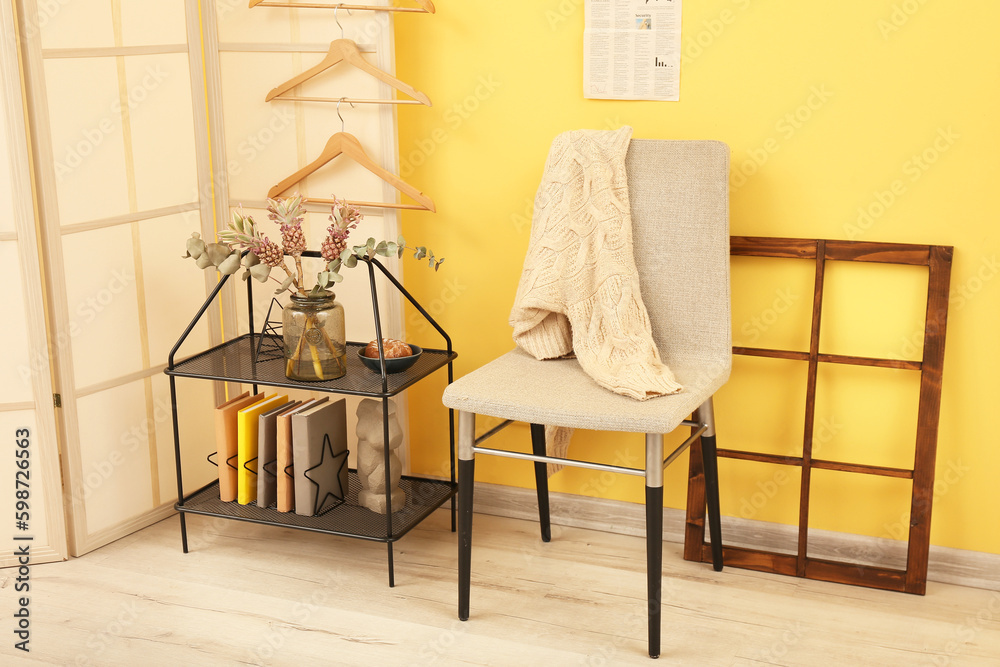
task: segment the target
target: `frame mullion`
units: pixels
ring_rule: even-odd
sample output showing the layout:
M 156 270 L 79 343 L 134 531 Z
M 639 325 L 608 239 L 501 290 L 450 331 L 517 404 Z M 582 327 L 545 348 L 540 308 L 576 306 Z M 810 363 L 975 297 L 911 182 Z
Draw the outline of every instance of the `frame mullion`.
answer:
M 801 468 L 798 549 L 796 571 L 798 576 L 805 576 L 808 541 L 809 503 L 811 483 L 811 464 L 814 429 L 816 388 L 818 372 L 819 344 L 825 274 L 825 241 L 819 239 L 816 243 L 814 290 L 811 321 L 810 346 L 808 364 L 803 442 Z

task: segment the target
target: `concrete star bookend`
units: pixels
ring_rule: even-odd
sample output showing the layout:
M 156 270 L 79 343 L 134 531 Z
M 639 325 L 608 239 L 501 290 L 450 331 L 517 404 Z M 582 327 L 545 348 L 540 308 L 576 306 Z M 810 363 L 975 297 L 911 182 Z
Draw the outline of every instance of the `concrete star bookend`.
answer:
M 357 456 L 358 476 L 362 487 L 358 499 L 359 505 L 382 514 L 386 513 L 386 487 L 385 454 L 382 400 L 363 399 L 358 407 L 356 433 L 359 438 Z M 391 491 L 391 506 L 394 512 L 403 508 L 405 501 L 405 494 L 399 487 L 401 472 L 401 463 L 395 451 L 402 443 L 403 436 L 396 414 L 396 404 L 387 400 L 388 410 L 389 457 L 390 469 L 388 477 Z

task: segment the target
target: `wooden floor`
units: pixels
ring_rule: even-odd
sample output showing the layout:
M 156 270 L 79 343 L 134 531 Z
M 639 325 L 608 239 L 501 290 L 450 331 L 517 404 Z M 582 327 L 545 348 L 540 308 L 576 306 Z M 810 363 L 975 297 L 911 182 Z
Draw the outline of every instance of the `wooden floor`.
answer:
M 14 651 L 11 612 L 16 603 L 14 570 L 1 570 L 0 664 L 139 665 L 518 665 L 651 665 L 646 654 L 644 543 L 639 538 L 554 526 L 552 543 L 540 543 L 533 522 L 476 515 L 471 619 L 464 624 L 456 619 L 456 540 L 445 512 L 440 511 L 396 544 L 396 588 L 387 588 L 385 545 L 284 529 L 190 516 L 191 553 L 182 554 L 176 516 L 76 560 L 31 568 L 31 654 Z M 682 561 L 680 545 L 667 543 L 664 552 L 663 664 L 693 665 L 1000 665 L 1000 592 L 935 584 L 921 597 L 728 569 L 716 574 L 709 566 Z

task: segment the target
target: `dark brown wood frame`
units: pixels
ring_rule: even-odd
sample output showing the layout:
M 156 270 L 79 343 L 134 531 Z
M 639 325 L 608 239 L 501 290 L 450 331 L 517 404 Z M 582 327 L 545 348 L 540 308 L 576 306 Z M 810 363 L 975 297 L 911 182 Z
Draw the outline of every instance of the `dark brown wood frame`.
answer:
M 886 243 L 756 237 L 732 237 L 730 254 L 734 256 L 813 259 L 816 265 L 809 352 L 738 347 L 734 347 L 733 354 L 805 361 L 808 365 L 802 457 L 781 456 L 730 449 L 718 449 L 719 457 L 801 467 L 801 481 L 797 555 L 724 545 L 724 565 L 760 571 L 924 595 L 926 584 L 941 387 L 953 247 Z M 920 386 L 914 466 L 912 470 L 814 459 L 812 453 L 817 372 L 820 362 L 920 371 Z M 826 261 L 872 262 L 927 266 L 929 274 L 922 360 L 916 361 L 819 354 L 819 339 Z M 813 468 L 909 479 L 913 480 L 906 570 L 900 570 L 807 557 L 810 482 Z M 684 559 L 711 563 L 711 550 L 705 542 L 705 493 L 700 441 L 691 446 Z

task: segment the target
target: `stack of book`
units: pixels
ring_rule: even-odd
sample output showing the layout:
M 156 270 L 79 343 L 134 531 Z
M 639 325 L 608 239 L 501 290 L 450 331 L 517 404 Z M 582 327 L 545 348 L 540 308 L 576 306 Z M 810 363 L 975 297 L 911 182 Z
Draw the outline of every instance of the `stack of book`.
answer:
M 331 403 L 327 397 L 302 401 L 291 400 L 285 395 L 252 394 L 245 392 L 216 408 L 216 434 L 218 446 L 219 488 L 220 500 L 309 516 L 320 514 L 344 502 L 348 491 L 346 401 L 342 399 Z

